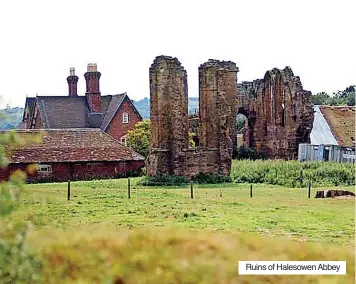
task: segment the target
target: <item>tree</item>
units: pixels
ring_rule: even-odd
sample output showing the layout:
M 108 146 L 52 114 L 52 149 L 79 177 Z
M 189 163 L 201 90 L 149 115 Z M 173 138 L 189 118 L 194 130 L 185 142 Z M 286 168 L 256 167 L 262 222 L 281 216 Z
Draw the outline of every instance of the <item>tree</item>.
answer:
M 16 171 L 10 175 L 9 182 L 0 182 L 0 216 L 9 214 L 14 209 L 20 195 L 20 193 L 23 189 L 23 187 L 26 177 L 26 173 L 22 171 Z M 0 171 L 6 168 L 9 162 L 6 156 L 6 149 L 11 146 L 14 147 L 19 146 L 31 141 L 35 142 L 38 141 L 38 138 L 25 140 L 20 138 L 15 132 L 11 131 L 0 133 Z M 31 173 L 36 169 L 36 165 L 32 165 L 27 168 L 26 172 Z
M 356 88 L 355 84 L 350 86 L 344 89 L 346 90 L 334 92 L 332 96 L 329 96 L 327 93 L 323 92 L 317 93 L 316 95 L 312 95 L 311 99 L 313 104 L 316 105 L 325 105 L 338 106 L 343 105 L 354 106 L 355 104 Z
M 127 146 L 145 157 L 147 157 L 148 153 L 149 153 L 151 129 L 150 128 L 150 120 L 142 120 L 142 121 L 138 123 L 135 125 L 133 130 L 129 130 L 126 137 Z M 189 134 L 189 147 L 195 147 L 195 143 L 193 139 L 195 135 L 195 133 L 191 132 Z
M 345 90 L 334 93 L 334 97 L 336 102 L 336 105 L 344 105 L 353 106 L 355 105 L 356 87 L 356 86 L 352 85 L 348 87 Z
M 150 141 L 150 120 L 145 119 L 135 125 L 133 130 L 129 130 L 126 139 L 128 147 L 132 148 L 134 150 L 145 157 L 147 157 L 149 151 Z
M 331 102 L 332 98 L 325 92 L 321 92 L 314 95 L 313 94 L 311 100 L 314 105 L 329 105 Z
M 17 171 L 12 173 L 8 182 L 4 181 L 0 183 L 0 274 L 1 283 L 41 283 L 40 270 L 42 266 L 42 262 L 36 253 L 31 248 L 28 244 L 28 237 L 29 224 L 23 221 L 17 222 L 2 221 L 17 207 L 20 194 L 23 191 L 26 177 L 26 173 L 22 171 Z M 5 132 L 0 132 L 0 171 L 7 167 L 9 162 L 6 156 L 9 149 L 31 142 L 39 142 L 42 138 L 37 135 L 28 139 L 21 138 L 16 132 L 10 131 Z M 37 168 L 35 165 L 27 167 L 26 172 L 30 173 Z M 0 112 L 0 117 L 3 115 Z

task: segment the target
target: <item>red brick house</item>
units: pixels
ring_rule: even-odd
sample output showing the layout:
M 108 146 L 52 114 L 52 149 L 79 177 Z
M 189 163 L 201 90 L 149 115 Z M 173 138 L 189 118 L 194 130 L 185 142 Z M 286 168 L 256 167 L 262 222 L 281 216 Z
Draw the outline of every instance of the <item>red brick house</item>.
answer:
M 100 87 L 100 81 L 101 73 L 97 71 L 97 64 L 88 64 L 87 71 L 84 76 L 86 81 L 86 91 L 85 96 L 78 96 L 77 87 L 77 83 L 79 79 L 75 74 L 74 68 L 70 68 L 70 74 L 67 78 L 69 92 L 69 96 L 39 96 L 26 98 L 25 106 L 22 123 L 22 128 L 29 129 L 57 129 L 80 128 L 99 128 L 121 142 L 125 143 L 125 136 L 128 130 L 132 129 L 136 123 L 142 120 L 141 116 L 126 93 L 114 95 L 101 96 Z
M 29 143 L 22 146 L 7 148 L 6 151 L 11 164 L 6 168 L 0 168 L 0 181 L 8 179 L 11 173 L 18 169 L 25 171 L 29 165 L 37 164 L 37 172 L 27 176 L 29 182 L 80 180 L 107 178 L 113 178 L 136 175 L 139 174 L 141 169 L 144 165 L 144 157 L 124 145 L 103 131 L 99 128 L 75 129 L 24 130 L 17 130 L 18 134 L 22 140 L 28 140 L 29 137 L 35 135 L 41 135 L 41 142 L 33 143 Z

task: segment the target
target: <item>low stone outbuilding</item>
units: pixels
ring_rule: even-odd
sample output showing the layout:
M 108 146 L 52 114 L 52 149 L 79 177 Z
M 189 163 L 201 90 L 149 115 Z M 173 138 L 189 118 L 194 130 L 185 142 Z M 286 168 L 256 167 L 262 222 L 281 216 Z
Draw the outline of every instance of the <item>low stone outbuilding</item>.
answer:
M 29 165 L 36 164 L 38 170 L 28 176 L 28 182 L 55 181 L 82 180 L 131 176 L 139 174 L 144 164 L 144 157 L 127 147 L 98 128 L 90 129 L 85 129 L 66 129 L 34 130 L 18 130 L 17 133 L 20 139 L 25 140 L 36 135 L 41 137 L 41 142 L 36 143 L 32 142 L 26 143 L 22 146 L 12 147 L 6 149 L 10 162 L 7 168 L 0 168 L 0 180 L 6 180 L 15 171 L 19 169 L 25 171 Z

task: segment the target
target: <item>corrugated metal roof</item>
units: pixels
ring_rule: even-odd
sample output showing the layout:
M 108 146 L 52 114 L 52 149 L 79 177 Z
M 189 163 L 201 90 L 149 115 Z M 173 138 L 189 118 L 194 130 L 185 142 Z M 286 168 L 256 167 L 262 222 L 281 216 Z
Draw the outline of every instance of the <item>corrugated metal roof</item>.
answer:
M 314 106 L 314 118 L 313 127 L 310 136 L 311 140 L 311 144 L 318 145 L 324 144 L 325 145 L 338 145 L 338 143 L 336 139 L 332 133 L 330 128 L 324 116 L 320 110 L 319 106 Z

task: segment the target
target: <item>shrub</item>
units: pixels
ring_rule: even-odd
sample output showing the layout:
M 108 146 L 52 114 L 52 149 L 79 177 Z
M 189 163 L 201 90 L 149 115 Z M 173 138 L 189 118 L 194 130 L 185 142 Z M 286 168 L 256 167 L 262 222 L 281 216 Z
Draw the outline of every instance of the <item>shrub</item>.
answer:
M 241 160 L 245 159 L 256 160 L 261 159 L 265 159 L 265 155 L 263 154 L 264 153 L 253 148 L 246 148 L 245 146 L 241 146 L 235 150 L 234 151 L 231 158 Z
M 269 160 L 260 160 L 258 161 L 245 160 L 241 161 L 233 161 L 231 175 L 233 182 L 238 183 L 263 183 L 293 187 L 299 186 L 305 188 L 310 180 L 314 186 L 327 186 L 350 185 L 355 185 L 355 169 L 354 164 L 329 162 L 307 162 L 301 163 L 297 161 Z
M 232 180 L 230 176 L 215 175 L 204 173 L 200 173 L 194 177 L 192 178 L 193 182 L 200 184 L 209 184 L 226 183 L 230 183 Z
M 23 224 L 11 225 L 13 224 L 8 225 L 0 224 L 0 275 L 1 283 L 41 283 L 42 262 L 36 252 L 29 247 L 27 239 L 28 226 Z
M 188 183 L 188 179 L 186 177 L 173 175 L 158 175 L 160 176 L 151 177 L 147 177 L 142 180 L 141 184 L 145 186 L 180 186 Z

